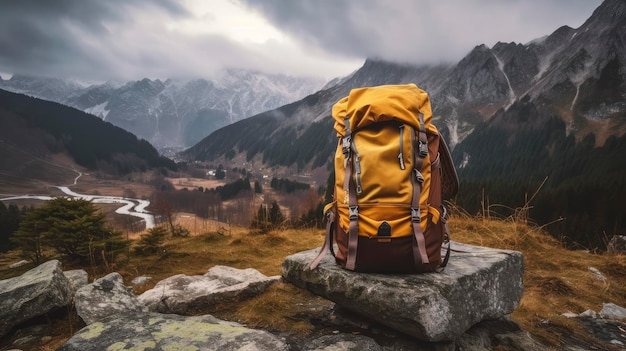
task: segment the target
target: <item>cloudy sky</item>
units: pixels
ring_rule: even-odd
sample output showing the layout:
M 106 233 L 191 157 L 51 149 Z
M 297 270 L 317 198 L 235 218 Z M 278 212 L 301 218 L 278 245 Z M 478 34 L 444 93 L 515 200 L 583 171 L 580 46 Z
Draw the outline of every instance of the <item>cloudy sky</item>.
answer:
M 422 63 L 457 62 L 475 46 L 481 44 L 491 46 L 499 41 L 524 43 L 551 33 L 562 25 L 580 27 L 602 0 L 132 0 L 7 0 L 0 2 L 0 76 L 6 78 L 15 73 L 51 76 L 97 81 L 149 78 L 175 78 L 208 77 L 222 67 L 236 67 L 292 75 L 314 75 L 329 79 L 348 74 L 361 66 L 366 58 L 373 57 L 402 62 Z

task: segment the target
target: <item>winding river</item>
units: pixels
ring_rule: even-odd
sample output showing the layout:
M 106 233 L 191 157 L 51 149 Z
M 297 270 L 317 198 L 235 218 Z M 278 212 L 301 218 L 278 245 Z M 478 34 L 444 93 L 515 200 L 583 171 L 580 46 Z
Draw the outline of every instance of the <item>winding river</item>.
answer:
M 95 195 L 90 195 L 80 194 L 73 191 L 66 186 L 55 186 L 67 195 L 74 198 L 83 199 L 93 203 L 110 204 L 123 204 L 123 206 L 119 207 L 115 212 L 119 214 L 132 216 L 140 218 L 146 223 L 146 229 L 154 228 L 155 224 L 154 216 L 145 209 L 151 202 L 145 200 L 113 196 Z M 0 198 L 0 201 L 7 201 L 24 199 L 49 200 L 55 198 L 51 196 L 29 195 L 21 195 L 12 197 Z M 80 172 L 74 181 L 74 186 L 82 174 Z

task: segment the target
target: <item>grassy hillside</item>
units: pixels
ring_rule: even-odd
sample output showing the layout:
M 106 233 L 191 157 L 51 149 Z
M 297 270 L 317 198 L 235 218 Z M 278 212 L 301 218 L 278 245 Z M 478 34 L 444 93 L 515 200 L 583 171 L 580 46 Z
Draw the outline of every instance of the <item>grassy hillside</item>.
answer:
M 470 244 L 522 251 L 525 259 L 524 292 L 520 305 L 510 316 L 537 339 L 558 348 L 566 337 L 590 346 L 607 347 L 588 335 L 583 325 L 560 314 L 567 312 L 580 313 L 588 309 L 599 311 L 604 303 L 610 302 L 626 307 L 626 287 L 623 283 L 626 276 L 626 255 L 600 255 L 568 250 L 542 229 L 525 223 L 523 218 L 489 219 L 457 214 L 449 221 L 453 240 Z M 265 235 L 253 235 L 248 228 L 224 228 L 204 223 L 199 219 L 190 220 L 187 215 L 185 224 L 192 233 L 190 237 L 167 240 L 167 254 L 163 256 L 137 256 L 123 257 L 105 267 L 81 267 L 88 271 L 91 279 L 101 277 L 114 270 L 123 275 L 128 286 L 135 276 L 145 275 L 153 278 L 149 286 L 134 289 L 138 294 L 150 288 L 160 280 L 179 273 L 190 275 L 204 274 L 210 267 L 218 264 L 241 268 L 253 267 L 267 275 L 280 275 L 283 258 L 296 252 L 320 246 L 323 241 L 323 232 L 319 230 L 293 230 L 275 231 Z M 264 328 L 277 332 L 308 334 L 314 330 L 313 321 L 326 318 L 331 303 L 286 283 L 277 283 L 261 296 L 243 302 L 213 306 L 197 313 L 210 313 L 220 318 L 237 321 L 252 327 Z M 59 346 L 75 331 L 83 326 L 74 313 L 70 313 L 55 320 L 56 337 L 41 349 L 52 350 Z M 4 255 L 0 260 L 0 279 L 22 273 L 7 267 L 18 258 Z M 606 282 L 600 281 L 588 270 L 594 266 L 608 278 Z M 65 268 L 76 268 L 66 263 Z
M 79 165 L 94 170 L 98 169 L 106 173 L 120 175 L 127 174 L 134 171 L 162 167 L 176 169 L 174 162 L 159 155 L 157 150 L 145 140 L 139 140 L 136 136 L 97 117 L 63 105 L 1 90 L 0 91 L 0 117 L 2 124 L 0 135 L 3 150 L 10 147 L 39 158 L 49 158 L 53 155 L 62 154 L 69 156 Z
M 57 185 L 71 184 L 73 180 L 77 176 L 78 172 L 74 166 L 73 161 L 63 154 L 58 154 L 46 158 L 38 157 L 21 149 L 3 142 L 0 142 L 0 174 L 0 196 L 9 196 L 15 194 L 34 193 L 39 194 L 46 193 L 46 188 L 48 184 Z

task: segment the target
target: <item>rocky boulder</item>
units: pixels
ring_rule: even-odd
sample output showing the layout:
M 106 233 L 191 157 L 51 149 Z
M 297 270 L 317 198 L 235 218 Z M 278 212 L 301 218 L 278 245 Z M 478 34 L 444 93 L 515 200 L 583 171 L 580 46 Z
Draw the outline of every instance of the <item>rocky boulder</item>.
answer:
M 151 311 L 163 313 L 174 313 L 184 315 L 191 311 L 215 304 L 219 302 L 258 295 L 264 291 L 270 285 L 279 279 L 280 276 L 268 277 L 253 268 L 239 269 L 223 266 L 213 266 L 206 274 L 197 276 L 177 275 L 170 277 L 159 282 L 151 289 L 146 291 L 138 297 L 139 301 L 147 306 Z
M 343 269 L 335 263 L 332 256 L 328 255 L 314 271 L 307 268 L 317 254 L 318 249 L 301 252 L 287 257 L 282 266 L 284 279 L 334 302 L 339 305 L 389 327 L 419 339 L 429 341 L 446 341 L 456 339 L 480 321 L 496 319 L 510 313 L 516 308 L 523 293 L 523 258 L 520 252 L 467 245 L 454 242 L 453 252 L 444 272 L 410 275 L 391 275 L 356 273 Z
M 563 313 L 562 315 L 569 318 L 573 318 L 586 326 L 587 330 L 598 339 L 611 345 L 613 345 L 622 349 L 626 349 L 626 308 L 617 305 L 612 303 L 604 303 L 600 313 L 590 309 L 579 314 L 571 313 Z
M 57 350 L 62 351 L 138 350 L 287 350 L 287 346 L 281 339 L 265 331 L 255 330 L 244 327 L 236 323 L 225 322 L 209 315 L 191 317 L 169 314 L 149 313 L 135 313 L 114 317 L 109 317 L 101 321 L 95 322 L 82 329 Z
M 89 280 L 87 272 L 81 269 L 72 270 L 64 271 L 64 274 L 68 280 L 70 284 L 70 289 L 74 295 L 78 289 L 88 284 L 89 284 Z
M 307 340 L 308 346 L 302 350 L 333 350 L 333 346 L 337 350 L 388 350 L 435 351 L 471 351 L 506 350 L 543 351 L 548 349 L 520 327 L 516 322 L 506 316 L 496 319 L 483 321 L 474 325 L 459 337 L 451 341 L 430 342 L 417 339 L 406 334 L 390 328 L 335 304 L 329 317 L 325 324 L 336 330 L 331 333 L 326 333 L 320 340 L 312 339 Z M 363 346 L 370 342 L 365 339 L 373 339 L 380 348 L 369 346 Z M 352 335 L 357 335 L 361 337 L 354 339 Z M 341 329 L 350 333 L 340 333 Z M 320 349 L 318 341 L 323 341 Z M 365 342 L 354 342 L 358 340 Z
M 369 337 L 361 335 L 343 334 L 330 334 L 332 335 L 327 335 L 308 341 L 303 350 L 317 351 L 330 350 L 341 350 L 348 351 L 346 350 L 363 351 L 382 351 L 383 349 L 375 340 Z
M 77 313 L 83 320 L 88 325 L 111 316 L 131 314 L 135 314 L 139 312 L 147 312 L 147 308 L 139 302 L 136 296 L 132 291 L 124 285 L 122 276 L 118 273 L 111 273 L 81 288 L 76 292 L 75 299 L 75 306 Z
M 14 268 L 18 268 L 29 264 L 30 262 L 26 260 L 21 260 L 18 262 L 14 263 L 9 266 L 9 268 L 13 269 Z
M 626 308 L 617 305 L 612 303 L 604 303 L 602 310 L 598 313 L 602 318 L 626 321 Z
M 0 337 L 6 335 L 13 327 L 34 317 L 42 315 L 59 308 L 69 306 L 73 293 L 70 282 L 62 270 L 61 263 L 57 260 L 51 260 L 40 265 L 15 278 L 0 280 Z
M 172 314 L 163 314 L 151 312 L 139 301 L 129 288 L 124 285 L 122 278 L 118 273 L 112 273 L 80 289 L 76 294 L 75 301 L 77 312 L 88 325 L 69 339 L 59 350 L 67 350 L 93 351 L 107 349 L 203 350 L 286 350 L 287 347 L 283 340 L 267 332 L 246 328 L 239 324 L 222 321 L 210 315 L 189 317 Z

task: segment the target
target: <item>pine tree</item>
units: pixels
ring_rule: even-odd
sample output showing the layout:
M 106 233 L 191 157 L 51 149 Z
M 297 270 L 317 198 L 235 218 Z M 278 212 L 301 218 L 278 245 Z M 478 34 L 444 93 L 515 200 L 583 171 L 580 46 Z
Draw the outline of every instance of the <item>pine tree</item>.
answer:
M 215 174 L 216 179 L 220 180 L 225 179 L 226 175 L 226 170 L 225 172 L 224 168 L 222 164 L 219 164 L 217 169 L 216 172 L 216 176 Z
M 268 207 L 263 204 L 261 204 L 257 212 L 257 213 L 256 217 L 252 220 L 251 227 L 251 228 L 260 229 L 262 233 L 263 232 L 266 232 L 270 230 L 271 224 L 269 221 L 269 214 L 267 208 Z
M 283 215 L 277 202 L 273 201 L 270 208 L 263 204 L 260 205 L 257 215 L 253 220 L 251 224 L 252 228 L 260 229 L 262 233 L 268 232 L 268 231 L 276 228 L 282 224 L 285 219 Z
M 163 252 L 164 248 L 163 242 L 168 233 L 164 226 L 157 226 L 159 227 L 154 227 L 148 230 L 146 234 L 141 235 L 140 239 L 137 245 L 134 249 L 136 253 L 143 254 L 154 254 L 159 252 Z
M 16 244 L 22 252 L 22 256 L 31 260 L 35 265 L 39 265 L 43 259 L 42 244 L 43 238 L 42 234 L 44 230 L 43 223 L 39 223 L 39 219 L 38 215 L 34 210 L 25 214 L 16 233 L 10 238 L 12 242 Z
M 42 260 L 43 247 L 53 248 L 58 253 L 66 257 L 83 260 L 89 260 L 92 264 L 97 263 L 105 259 L 112 259 L 114 255 L 128 247 L 129 242 L 122 239 L 122 233 L 106 225 L 104 214 L 98 211 L 91 202 L 80 199 L 68 199 L 60 197 L 49 201 L 45 204 L 26 214 L 25 218 L 21 221 L 19 229 L 12 239 L 33 262 L 38 263 Z
M 285 219 L 283 215 L 277 202 L 273 201 L 269 210 L 269 220 L 273 227 L 276 227 L 283 223 Z

